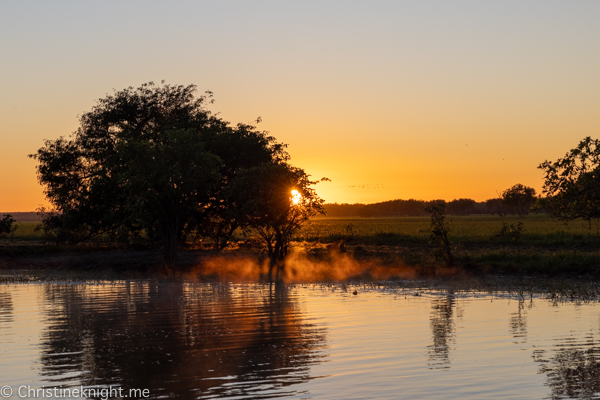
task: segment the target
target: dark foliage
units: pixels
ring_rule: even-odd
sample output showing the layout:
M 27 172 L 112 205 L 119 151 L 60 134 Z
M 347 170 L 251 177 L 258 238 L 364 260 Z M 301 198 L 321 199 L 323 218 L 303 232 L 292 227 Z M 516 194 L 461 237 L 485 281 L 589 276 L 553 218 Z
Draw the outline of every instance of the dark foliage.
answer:
M 283 162 L 266 164 L 244 171 L 238 175 L 233 185 L 235 195 L 234 199 L 239 199 L 240 208 L 249 219 L 249 226 L 253 228 L 266 246 L 271 262 L 268 279 L 272 281 L 272 268 L 276 268 L 276 281 L 283 268 L 282 262 L 288 253 L 289 244 L 292 237 L 310 217 L 320 214 L 324 214 L 323 201 L 312 187 L 318 181 L 311 181 L 304 170 Z
M 398 199 L 379 203 L 367 204 L 325 204 L 324 207 L 328 216 L 335 217 L 392 217 L 415 216 L 427 216 L 425 208 L 428 203 L 427 201 L 412 199 L 406 200 Z M 482 214 L 489 213 L 485 203 L 479 203 L 472 199 L 456 199 L 447 203 L 447 208 L 448 214 L 457 215 L 461 215 Z
M 4 237 L 8 235 L 12 235 L 15 231 L 17 227 L 17 226 L 13 224 L 16 222 L 14 218 L 9 214 L 4 214 L 0 220 L 0 237 Z
M 547 197 L 541 205 L 554 216 L 566 221 L 581 218 L 590 221 L 590 228 L 592 219 L 600 219 L 600 141 L 586 136 L 577 147 L 571 150 L 563 157 L 554 162 L 546 160 L 537 167 L 544 171 L 544 193 Z
M 162 243 L 166 265 L 174 265 L 179 243 L 192 232 L 212 233 L 217 248 L 224 247 L 235 228 L 247 224 L 248 217 L 236 208 L 246 199 L 231 200 L 231 185 L 239 171 L 288 158 L 283 147 L 265 132 L 257 131 L 253 126 L 241 124 L 234 127 L 207 111 L 204 105 L 211 101 L 212 93 L 197 97 L 195 85 L 156 85 L 151 82 L 135 89 L 130 87 L 99 100 L 96 106 L 80 118 L 80 126 L 70 139 L 47 140 L 44 147 L 31 157 L 38 161 L 38 178 L 55 210 L 43 213 L 44 231 L 60 241 L 76 242 L 104 235 L 126 242 L 144 235 L 148 240 Z
M 462 198 L 460 199 L 456 199 L 451 201 L 446 204 L 446 209 L 448 214 L 455 215 L 470 215 L 475 213 L 476 209 L 476 202 L 472 199 L 468 199 Z
M 515 224 L 507 224 L 506 222 L 502 222 L 502 226 L 500 230 L 493 235 L 492 239 L 496 239 L 503 242 L 516 242 L 518 243 L 521 238 L 523 231 L 523 223 L 519 222 Z
M 506 205 L 502 198 L 493 198 L 485 201 L 485 206 L 488 213 L 494 215 L 505 216 L 508 212 L 506 208 Z
M 534 188 L 528 187 L 521 184 L 516 184 L 502 193 L 502 199 L 506 211 L 510 214 L 517 214 L 520 216 L 528 215 L 532 207 L 537 202 L 536 192 Z
M 430 241 L 436 244 L 438 248 L 435 254 L 437 258 L 443 260 L 448 267 L 453 266 L 454 264 L 454 257 L 451 250 L 450 242 L 448 236 L 450 229 L 449 223 L 445 221 L 446 216 L 445 211 L 446 206 L 444 202 L 434 202 L 436 201 L 428 203 L 424 210 L 431 215 L 431 232 Z
M 275 138 L 265 132 L 257 131 L 254 126 L 246 124 L 239 124 L 234 128 L 227 127 L 228 133 L 212 131 L 204 136 L 208 150 L 220 159 L 219 168 L 220 180 L 216 188 L 211 194 L 211 200 L 202 215 L 203 219 L 199 225 L 199 234 L 212 238 L 214 250 L 222 250 L 228 245 L 234 231 L 239 228 L 247 228 L 251 222 L 244 205 L 254 198 L 251 192 L 247 193 L 248 198 L 243 198 L 236 188 L 237 176 L 241 172 L 267 164 L 284 162 L 290 159 L 285 149 L 285 144 L 277 143 Z

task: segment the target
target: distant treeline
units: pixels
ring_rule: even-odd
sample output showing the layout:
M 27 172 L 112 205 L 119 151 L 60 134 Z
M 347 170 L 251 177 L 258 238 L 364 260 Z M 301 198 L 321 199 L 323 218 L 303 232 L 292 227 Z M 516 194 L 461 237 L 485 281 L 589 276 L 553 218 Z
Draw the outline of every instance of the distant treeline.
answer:
M 411 199 L 407 200 L 398 199 L 379 203 L 367 204 L 328 203 L 324 205 L 327 215 L 331 217 L 377 217 L 426 216 L 425 206 L 429 201 Z M 518 213 L 518 211 L 507 208 L 505 201 L 501 198 L 493 198 L 480 203 L 472 199 L 457 199 L 447 202 L 443 200 L 434 200 L 437 202 L 444 202 L 446 205 L 446 214 L 451 215 L 496 214 Z
M 428 215 L 424 209 L 428 201 L 411 199 L 407 200 L 398 199 L 389 201 L 370 204 L 354 203 L 356 204 L 340 203 L 326 203 L 324 207 L 328 217 L 379 217 L 412 216 L 424 216 Z M 510 209 L 501 198 L 495 198 L 480 202 L 470 199 L 456 199 L 449 202 L 442 200 L 434 200 L 437 202 L 445 202 L 446 206 L 446 214 L 451 215 L 496 214 L 517 214 L 518 212 Z M 41 222 L 41 216 L 35 212 L 12 212 L 11 215 L 17 222 Z
M 14 218 L 15 222 L 41 222 L 42 220 L 41 216 L 36 212 L 7 212 L 3 213 L 0 213 L 1 214 L 9 214 Z

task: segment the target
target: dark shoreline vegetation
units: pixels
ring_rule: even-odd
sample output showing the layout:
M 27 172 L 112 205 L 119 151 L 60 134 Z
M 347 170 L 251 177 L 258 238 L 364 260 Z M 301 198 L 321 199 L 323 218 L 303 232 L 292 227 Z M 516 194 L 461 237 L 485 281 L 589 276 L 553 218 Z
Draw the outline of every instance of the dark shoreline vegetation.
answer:
M 490 275 L 600 277 L 600 239 L 594 226 L 590 231 L 588 221 L 576 220 L 566 224 L 544 215 L 531 215 L 524 217 L 479 215 L 451 217 L 449 236 L 455 261 L 454 267 L 447 267 L 441 259 L 435 257 L 436 245 L 430 242 L 430 219 L 426 217 L 376 218 L 313 218 L 292 238 L 291 253 L 286 260 L 289 270 L 284 280 L 289 282 L 374 280 L 436 278 L 452 279 L 457 277 Z M 52 272 L 61 271 L 83 276 L 140 278 L 145 277 L 182 277 L 211 281 L 264 281 L 269 257 L 259 243 L 245 232 L 239 231 L 234 234 L 232 245 L 221 252 L 214 251 L 209 240 L 186 244 L 179 253 L 177 269 L 166 273 L 162 267 L 162 257 L 158 247 L 120 245 L 105 237 L 84 243 L 68 245 L 45 241 L 42 232 L 35 230 L 36 222 L 20 223 L 13 239 L 0 239 L 0 266 L 1 270 L 24 269 Z M 500 234 L 503 226 L 517 226 L 520 221 L 523 227 L 519 238 Z

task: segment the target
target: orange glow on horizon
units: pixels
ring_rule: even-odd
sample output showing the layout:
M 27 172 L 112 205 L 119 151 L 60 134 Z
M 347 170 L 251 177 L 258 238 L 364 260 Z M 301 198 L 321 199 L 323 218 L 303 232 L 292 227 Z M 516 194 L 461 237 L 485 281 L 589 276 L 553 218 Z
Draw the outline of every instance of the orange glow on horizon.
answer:
M 11 42 L 3 51 L 3 82 L 0 108 L 0 212 L 23 212 L 49 205 L 36 178 L 36 161 L 26 157 L 50 141 L 77 131 L 80 117 L 113 91 L 151 81 L 179 85 L 197 84 L 197 95 L 212 90 L 216 102 L 205 106 L 232 125 L 262 120 L 258 127 L 289 146 L 290 164 L 303 169 L 315 179 L 330 178 L 313 187 L 327 203 L 371 203 L 410 198 L 422 200 L 469 198 L 482 202 L 519 183 L 541 191 L 543 174 L 536 167 L 546 160 L 557 160 L 587 136 L 599 138 L 600 55 L 593 51 L 600 33 L 600 2 L 538 4 L 517 2 L 383 2 L 376 7 L 367 2 L 349 2 L 342 7 L 324 2 L 303 3 L 279 2 L 267 11 L 248 2 L 238 2 L 233 8 L 219 2 L 181 2 L 175 7 L 137 7 L 124 1 L 118 13 L 89 1 L 75 8 L 66 3 L 34 8 L 23 2 L 11 2 L 2 15 L 9 16 L 0 27 Z M 206 51 L 189 51 L 208 36 Z M 107 18 L 127 23 L 113 23 L 110 31 L 105 30 Z M 117 55 L 121 62 L 115 64 L 108 55 Z

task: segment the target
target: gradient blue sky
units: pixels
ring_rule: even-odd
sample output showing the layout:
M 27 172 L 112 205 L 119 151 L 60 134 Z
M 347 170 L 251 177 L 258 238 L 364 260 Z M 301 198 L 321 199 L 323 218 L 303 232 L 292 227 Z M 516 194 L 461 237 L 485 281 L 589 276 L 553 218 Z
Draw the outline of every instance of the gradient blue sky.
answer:
M 46 1 L 0 2 L 0 211 L 28 211 L 45 203 L 41 187 L 36 183 L 35 162 L 25 157 L 43 145 L 43 140 L 70 135 L 78 126 L 77 116 L 91 109 L 97 99 L 113 91 L 150 81 L 197 85 L 200 92 L 212 90 L 217 101 L 210 108 L 232 123 L 250 122 L 262 116 L 261 127 L 289 146 L 293 164 L 305 168 L 313 177 L 333 179 L 317 186 L 319 194 L 329 202 L 371 202 L 402 198 L 427 199 L 469 197 L 482 201 L 518 182 L 541 189 L 542 175 L 536 168 L 541 161 L 559 158 L 586 136 L 598 137 L 600 122 L 600 1 L 345 1 Z

